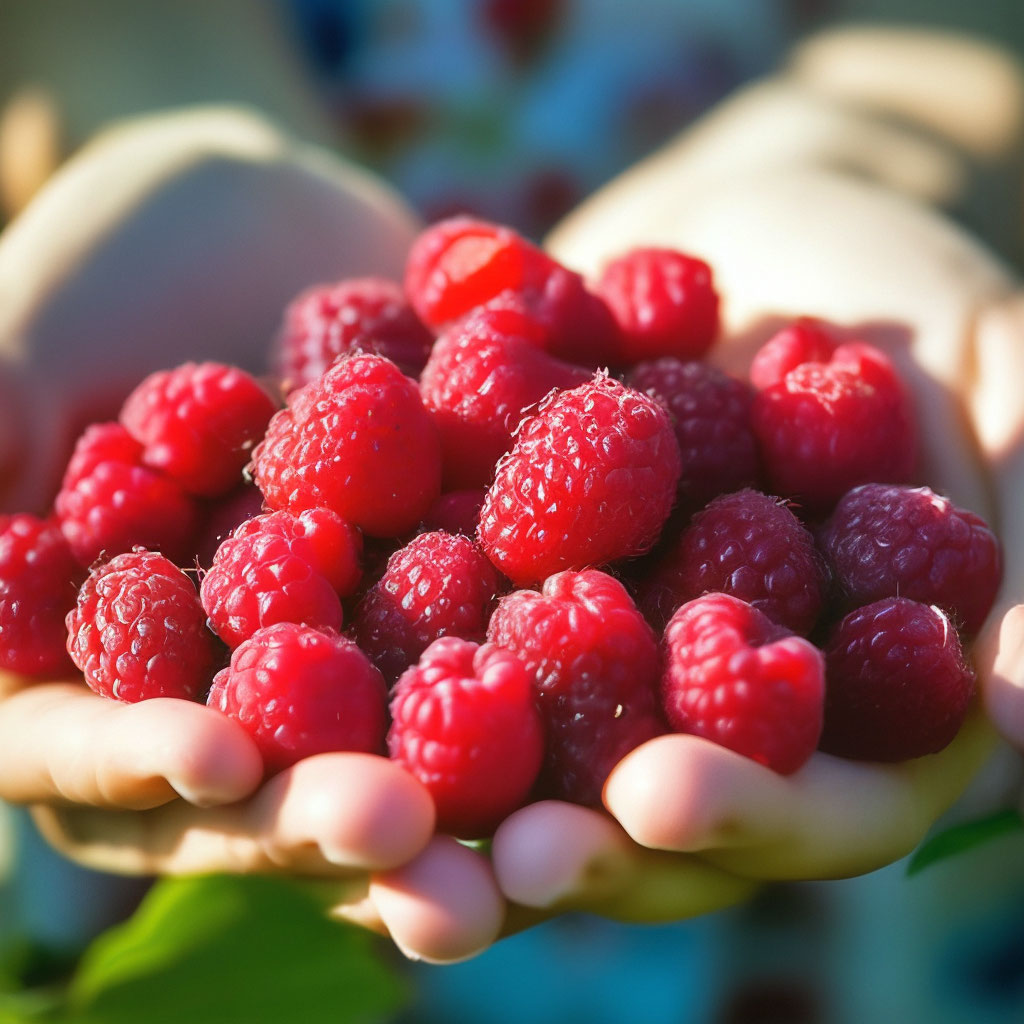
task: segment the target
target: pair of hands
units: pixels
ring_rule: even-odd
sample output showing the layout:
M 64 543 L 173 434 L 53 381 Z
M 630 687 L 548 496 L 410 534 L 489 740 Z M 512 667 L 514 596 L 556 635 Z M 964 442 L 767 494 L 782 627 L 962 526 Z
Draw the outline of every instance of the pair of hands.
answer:
M 202 706 L 163 699 L 125 706 L 93 696 L 79 681 L 37 684 L 0 677 L 0 798 L 29 805 L 44 834 L 70 857 L 95 867 L 126 873 L 285 872 L 313 879 L 336 915 L 390 935 L 408 955 L 441 962 L 473 955 L 502 935 L 571 909 L 635 921 L 677 920 L 742 901 L 763 880 L 840 877 L 872 870 L 907 853 L 965 786 L 992 748 L 993 734 L 978 709 L 946 752 L 891 767 L 857 763 L 819 754 L 788 779 L 698 737 L 662 736 L 631 753 L 613 772 L 604 791 L 608 814 L 551 801 L 524 807 L 501 825 L 487 854 L 433 833 L 433 809 L 423 788 L 389 761 L 364 755 L 330 754 L 308 759 L 261 785 L 260 761 L 251 740 L 235 723 Z M 1024 611 L 1016 604 L 1024 583 L 1024 534 L 1011 513 L 1024 491 L 1024 408 L 1012 391 L 1024 367 L 1024 307 L 1014 304 L 1014 283 L 974 244 L 930 214 L 880 191 L 822 172 L 783 171 L 677 194 L 670 166 L 630 174 L 568 220 L 548 242 L 557 256 L 585 271 L 635 243 L 668 244 L 700 253 L 714 266 L 726 313 L 726 336 L 717 358 L 736 370 L 779 315 L 815 314 L 849 325 L 894 354 L 915 396 L 922 425 L 924 479 L 995 522 L 1006 548 L 1006 585 L 976 650 L 984 698 L 998 727 L 1024 746 Z M 314 183 L 299 176 L 304 199 L 319 187 L 331 201 L 357 202 L 361 214 L 348 225 L 344 250 L 348 265 L 316 276 L 388 270 L 358 264 L 362 238 L 403 251 L 412 230 L 385 197 L 368 200 L 362 186 L 337 171 L 330 190 L 319 165 Z M 197 231 L 212 208 L 206 195 L 181 204 L 181 189 L 199 187 L 177 160 L 168 160 L 170 187 L 151 187 L 148 211 L 172 200 Z M 180 281 L 170 300 L 152 287 L 142 295 L 143 313 L 158 322 L 161 302 L 191 309 Z M 285 201 L 264 213 L 268 246 L 289 233 Z M 238 267 L 244 231 L 207 258 Z M 271 174 L 266 196 L 293 195 Z M 84 247 L 74 255 L 79 262 L 112 258 Z M 291 155 L 260 152 L 260 160 L 295 163 Z M 92 382 L 85 373 L 72 382 L 86 394 Z M 130 225 L 141 220 L 135 204 L 123 213 Z M 243 174 L 220 158 L 218 174 Z M 166 363 L 165 348 L 154 341 L 152 357 Z M 217 281 L 222 268 L 213 265 L 202 278 Z M 38 300 L 45 321 L 47 288 Z

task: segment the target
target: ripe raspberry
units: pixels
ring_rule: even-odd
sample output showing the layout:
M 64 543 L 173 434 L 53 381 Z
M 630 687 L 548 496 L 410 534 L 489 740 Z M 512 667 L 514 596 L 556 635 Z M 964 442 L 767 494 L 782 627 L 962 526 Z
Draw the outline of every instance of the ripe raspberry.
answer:
M 106 462 L 116 462 L 131 466 L 141 466 L 143 448 L 119 422 L 91 424 L 78 439 L 65 471 L 61 485 L 62 489 L 71 490 L 82 480 L 91 475 L 98 466 Z
M 386 688 L 382 677 L 354 642 L 337 634 L 286 621 L 258 630 L 232 653 L 230 666 L 217 673 L 208 697 L 208 705 L 237 720 L 253 736 L 263 756 L 267 774 L 275 773 L 307 757 L 332 751 L 381 752 L 387 725 Z
M 384 575 L 366 594 L 357 612 L 354 629 L 358 641 L 390 683 L 416 661 L 429 644 L 440 637 L 450 635 L 473 641 L 482 641 L 500 588 L 500 578 L 477 544 L 466 537 L 437 532 L 419 535 L 390 557 Z
M 138 550 L 123 554 L 92 571 L 79 592 L 77 606 L 67 614 L 67 649 L 89 686 L 100 695 L 131 703 L 155 697 L 196 698 L 209 683 L 215 660 L 214 639 L 206 628 L 204 612 L 191 579 L 159 553 Z
M 257 516 L 243 523 L 218 549 L 210 569 L 202 579 L 201 598 L 211 626 L 229 647 L 235 648 L 261 628 L 282 622 L 300 623 L 316 628 L 340 630 L 343 616 L 339 592 L 352 593 L 361 577 L 358 562 L 361 546 L 359 535 L 333 512 L 318 507 L 296 515 L 282 511 Z
M 220 544 L 240 525 L 263 511 L 263 496 L 257 488 L 250 484 L 244 484 L 224 497 L 208 505 L 204 510 L 203 520 L 196 543 L 196 563 L 203 568 L 209 568 Z
M 661 683 L 664 708 L 671 726 L 677 731 L 703 736 L 786 775 L 797 771 L 813 754 L 821 734 L 825 685 L 824 661 L 821 653 L 806 640 L 796 637 L 738 598 L 716 593 L 703 596 L 681 607 L 669 622 L 664 636 L 665 668 Z
M 541 767 L 543 755 L 543 729 L 524 664 L 513 654 L 490 644 L 480 645 L 453 637 L 445 637 L 434 642 L 398 682 L 391 703 L 392 724 L 388 736 L 389 755 L 423 783 L 431 793 L 437 809 L 437 829 L 468 838 L 485 836 L 526 800 Z
M 777 494 L 799 498 L 814 510 L 828 510 L 849 488 L 868 481 L 899 482 L 911 476 L 916 458 L 916 431 L 909 400 L 895 369 L 884 354 L 867 344 L 853 343 L 837 347 L 829 363 L 806 362 L 789 371 L 782 380 L 756 393 L 751 416 L 770 487 Z
M 459 322 L 439 338 L 421 377 L 420 390 L 424 404 L 433 415 L 441 438 L 445 486 L 455 489 L 489 485 L 498 459 L 513 446 L 513 434 L 527 409 L 553 390 L 571 388 L 590 379 L 589 372 L 553 358 L 535 344 L 537 327 L 527 317 L 512 310 L 484 309 Z
M 214 363 L 186 363 L 174 369 L 151 374 L 129 395 L 121 411 L 121 421 L 130 434 L 144 446 L 143 462 L 177 481 L 190 494 L 212 497 L 224 494 L 241 481 L 241 474 L 250 457 L 251 449 L 262 436 L 276 405 L 251 376 L 238 368 Z
M 382 278 L 366 277 L 311 288 L 299 295 L 286 309 L 283 326 L 272 353 L 273 370 L 287 393 L 321 377 L 338 356 L 354 351 L 371 352 L 390 359 L 408 376 L 417 378 L 425 365 L 434 339 L 432 334 L 417 317 L 408 303 L 400 284 Z
M 140 546 L 161 550 L 171 560 L 185 562 L 192 553 L 192 538 L 199 520 L 196 503 L 173 481 L 149 469 L 120 462 L 100 462 L 89 474 L 80 478 L 70 487 L 62 487 L 56 498 L 54 507 L 62 530 L 77 560 L 84 566 L 89 566 L 102 556 L 109 558 Z
M 72 669 L 67 655 L 65 617 L 74 604 L 82 573 L 56 522 L 22 514 L 0 517 L 0 669 L 31 676 L 51 676 Z
M 600 804 L 602 786 L 612 768 L 633 748 L 665 730 L 658 717 L 656 695 L 660 666 L 656 637 L 620 583 L 601 571 L 561 572 L 545 581 L 542 593 L 520 590 L 501 599 L 486 631 L 489 641 L 514 652 L 526 665 L 546 728 L 545 790 L 557 798 L 595 806 Z
M 452 534 L 460 534 L 470 537 L 475 537 L 480 513 L 486 492 L 484 488 L 454 491 L 442 494 L 429 509 L 419 527 L 419 533 L 440 531 Z
M 680 472 L 680 453 L 666 412 L 653 400 L 599 373 L 592 382 L 545 398 L 536 415 L 523 422 L 512 452 L 500 462 L 482 511 L 478 537 L 491 560 L 519 586 L 535 582 L 565 568 L 583 568 L 641 554 L 652 547 L 671 509 Z
M 853 489 L 841 499 L 821 535 L 822 548 L 831 563 L 843 608 L 850 609 L 888 597 L 899 596 L 942 607 L 965 632 L 973 634 L 981 627 L 993 603 L 1002 575 L 1000 543 L 981 517 L 955 506 L 948 498 L 938 496 L 926 487 L 914 488 L 896 485 L 868 484 Z
M 436 428 L 420 399 L 416 385 L 391 362 L 377 355 L 357 353 L 339 358 L 322 378 L 289 395 L 287 408 L 273 416 L 264 439 L 253 453 L 254 476 L 270 508 L 296 511 L 323 505 L 372 536 L 389 537 L 412 531 L 440 492 L 441 456 Z
M 670 356 L 682 359 L 699 359 L 711 347 L 719 330 L 719 297 L 714 287 L 711 269 L 704 261 L 675 250 L 662 248 L 637 248 L 612 261 L 604 268 L 596 290 L 611 309 L 620 329 L 623 342 L 618 363 L 625 365 Z
M 781 382 L 790 371 L 805 363 L 828 363 L 836 349 L 837 343 L 825 324 L 811 317 L 802 317 L 773 335 L 755 354 L 749 373 L 751 382 L 756 389 L 762 390 Z
M 649 578 L 642 584 L 644 610 L 659 629 L 680 605 L 708 592 L 723 592 L 750 604 L 774 622 L 797 634 L 806 635 L 813 627 L 822 608 L 827 581 L 823 561 L 816 550 L 812 536 L 787 507 L 778 500 L 750 489 L 719 497 L 700 512 L 667 550 Z
M 851 612 L 838 624 L 825 649 L 828 686 L 821 750 L 857 760 L 900 761 L 938 752 L 952 741 L 964 720 L 974 688 L 974 674 L 966 664 L 957 633 L 940 609 L 903 598 L 889 597 Z
M 747 384 L 705 363 L 680 361 L 673 358 L 664 358 L 639 364 L 626 376 L 626 384 L 657 399 L 670 413 L 682 457 L 682 472 L 678 486 L 679 506 L 694 512 L 720 494 L 729 493 L 756 483 L 759 473 L 757 449 L 750 416 L 753 393 Z

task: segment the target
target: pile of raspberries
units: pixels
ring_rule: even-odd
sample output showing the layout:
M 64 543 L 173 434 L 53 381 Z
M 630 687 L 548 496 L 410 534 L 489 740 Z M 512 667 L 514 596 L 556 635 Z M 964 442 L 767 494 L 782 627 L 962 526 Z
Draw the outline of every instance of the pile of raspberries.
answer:
M 911 397 L 885 353 L 820 320 L 796 319 L 766 341 L 742 381 L 704 361 L 719 336 L 719 298 L 707 263 L 672 249 L 636 249 L 611 262 L 593 287 L 509 228 L 458 217 L 427 228 L 410 250 L 404 283 L 368 277 L 310 289 L 287 308 L 265 382 L 226 365 L 190 363 L 147 377 L 126 400 L 118 421 L 90 426 L 78 441 L 49 517 L 0 516 L 0 668 L 35 677 L 62 677 L 76 665 L 93 691 L 121 702 L 163 697 L 204 701 L 250 731 L 271 774 L 315 753 L 342 750 L 388 753 L 431 790 L 441 829 L 463 837 L 487 836 L 516 807 L 545 796 L 598 806 L 607 774 L 632 748 L 668 730 L 698 735 L 789 775 L 816 752 L 890 763 L 938 752 L 957 735 L 976 683 L 963 649 L 990 610 L 1002 575 L 999 543 L 985 521 L 914 481 L 917 441 Z

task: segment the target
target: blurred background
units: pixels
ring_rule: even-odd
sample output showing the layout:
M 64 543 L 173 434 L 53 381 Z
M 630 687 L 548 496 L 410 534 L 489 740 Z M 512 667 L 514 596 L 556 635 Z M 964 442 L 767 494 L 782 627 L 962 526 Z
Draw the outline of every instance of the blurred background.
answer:
M 888 24 L 938 30 L 988 46 L 1011 91 L 1023 89 L 1024 7 L 1019 0 L 629 0 L 283 0 L 28 2 L 0 0 L 0 224 L 15 217 L 60 164 L 105 126 L 126 117 L 198 103 L 241 103 L 261 111 L 298 137 L 332 148 L 381 174 L 427 219 L 464 211 L 512 224 L 537 239 L 599 185 L 680 133 L 736 90 L 785 66 L 804 39 L 845 25 Z M 149 886 L 71 868 L 45 847 L 18 811 L 0 808 L 0 1020 L 193 1021 L 610 1022 L 924 1022 L 1024 1021 L 1024 833 L 1005 829 L 997 838 L 908 878 L 906 862 L 854 881 L 771 887 L 747 907 L 687 923 L 656 927 L 616 925 L 588 917 L 566 917 L 509 940 L 469 963 L 441 969 L 408 964 L 384 941 L 329 925 L 288 885 L 250 880 L 162 882 L 132 916 Z M 968 109 L 959 128 L 919 118 L 913 129 L 921 139 L 941 141 L 964 180 L 893 171 L 909 191 L 946 209 L 1021 267 L 1024 125 L 1021 92 L 1009 97 L 1002 122 L 997 102 Z M 958 817 L 1005 807 L 1006 779 L 1020 767 L 1008 752 Z M 855 67 L 871 81 L 871 53 L 859 50 Z M 915 121 L 904 109 L 884 112 L 895 123 Z M 78 996 L 74 1013 L 65 1004 L 68 978 Z M 259 976 L 259 1000 L 245 999 Z

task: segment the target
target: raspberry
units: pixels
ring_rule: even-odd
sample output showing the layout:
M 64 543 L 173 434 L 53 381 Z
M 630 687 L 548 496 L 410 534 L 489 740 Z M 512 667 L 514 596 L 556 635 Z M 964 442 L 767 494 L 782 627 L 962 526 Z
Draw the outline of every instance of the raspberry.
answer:
M 0 669 L 31 676 L 51 676 L 71 669 L 66 649 L 65 617 L 73 605 L 82 573 L 56 522 L 22 514 L 0 517 Z
M 753 607 L 730 595 L 714 593 L 703 596 L 682 606 L 668 624 L 664 638 L 665 666 L 662 682 L 664 708 L 671 726 L 677 731 L 703 736 L 786 775 L 797 771 L 813 754 L 821 734 L 825 686 L 823 655 L 807 641 L 795 636 Z
M 359 643 L 390 683 L 415 661 L 430 643 L 442 636 L 453 635 L 467 640 L 482 641 L 500 588 L 500 578 L 477 544 L 467 537 L 435 532 L 420 535 L 391 556 L 383 576 L 366 594 L 358 610 L 354 629 Z
M 127 398 L 121 412 L 121 421 L 130 434 L 144 446 L 143 462 L 177 481 L 186 491 L 194 495 L 213 497 L 222 495 L 241 482 L 241 474 L 250 457 L 252 446 L 260 439 L 276 407 L 273 401 L 251 376 L 238 368 L 210 362 L 201 364 L 187 363 L 171 370 L 150 374 Z
M 417 378 L 425 365 L 434 339 L 432 334 L 417 317 L 408 303 L 400 284 L 382 278 L 367 277 L 314 287 L 302 293 L 287 307 L 281 332 L 276 340 L 272 356 L 275 372 L 287 393 L 321 377 L 339 355 L 354 351 L 371 352 L 390 359 L 408 376 Z
M 536 415 L 523 422 L 513 450 L 501 460 L 481 513 L 479 538 L 490 559 L 517 585 L 527 585 L 567 568 L 583 568 L 641 554 L 652 547 L 671 509 L 680 472 L 680 453 L 667 414 L 656 401 L 599 374 L 590 382 L 545 398 Z
M 108 461 L 97 464 L 88 475 L 82 476 L 70 487 L 63 486 L 55 500 L 55 510 L 62 530 L 76 559 L 84 566 L 89 566 L 102 556 L 109 558 L 138 546 L 162 550 L 171 560 L 184 562 L 192 553 L 192 539 L 198 521 L 198 510 L 193 500 L 173 481 L 146 468 L 121 462 Z
M 732 492 L 756 483 L 759 473 L 757 449 L 750 416 L 753 394 L 748 384 L 704 363 L 683 361 L 668 357 L 639 364 L 626 376 L 626 384 L 657 399 L 670 413 L 682 456 L 682 472 L 679 482 L 679 506 L 694 512 L 720 494 Z
M 442 494 L 425 515 L 418 532 L 428 532 L 441 531 L 452 534 L 460 534 L 475 538 L 480 513 L 486 492 L 484 488 L 454 491 Z
M 711 269 L 704 261 L 675 250 L 662 248 L 637 248 L 610 262 L 603 271 L 596 289 L 612 311 L 623 337 L 619 363 L 625 365 L 667 356 L 683 359 L 697 359 L 704 355 L 714 342 L 719 326 L 719 298 L 713 283 Z
M 871 481 L 900 482 L 912 474 L 916 457 L 916 431 L 907 394 L 891 363 L 879 350 L 859 342 L 836 347 L 830 362 L 806 362 L 788 371 L 781 380 L 756 394 L 751 416 L 770 488 L 778 494 L 799 498 L 814 510 L 826 510 L 853 486 Z
M 377 355 L 357 353 L 339 358 L 323 377 L 292 393 L 287 408 L 273 416 L 264 439 L 253 453 L 254 476 L 270 508 L 297 511 L 323 505 L 372 536 L 398 536 L 414 529 L 440 492 L 441 456 L 436 428 L 421 401 L 416 385 L 391 362 Z
M 61 486 L 67 490 L 73 489 L 80 481 L 91 475 L 98 466 L 106 462 L 116 462 L 131 466 L 142 465 L 143 448 L 119 422 L 91 424 L 78 439 L 64 474 Z
M 644 582 L 642 604 L 652 622 L 659 628 L 678 607 L 706 592 L 723 592 L 750 604 L 774 622 L 804 636 L 814 627 L 825 597 L 826 575 L 822 560 L 815 548 L 813 537 L 786 506 L 778 500 L 750 489 L 719 497 L 696 515 L 674 544 L 668 547 L 651 576 Z
M 207 506 L 196 545 L 196 561 L 202 568 L 209 568 L 219 546 L 238 526 L 262 512 L 263 508 L 263 496 L 256 487 L 250 484 L 245 484 Z
M 425 406 L 433 414 L 440 436 L 443 455 L 445 485 L 454 489 L 489 485 L 498 459 L 512 447 L 513 434 L 527 408 L 540 401 L 550 390 L 570 388 L 589 379 L 587 371 L 555 359 L 535 344 L 536 326 L 527 317 L 512 310 L 483 309 L 452 327 L 438 339 L 421 379 L 420 390 Z
M 541 767 L 543 755 L 543 729 L 524 664 L 512 653 L 489 644 L 481 646 L 452 636 L 436 640 L 400 679 L 391 700 L 392 725 L 387 737 L 390 755 L 429 789 L 437 809 L 438 829 L 469 838 L 490 834 L 499 822 L 526 800 Z
M 984 520 L 925 487 L 913 488 L 895 485 L 869 484 L 854 488 L 841 499 L 821 535 L 822 548 L 831 562 L 841 602 L 846 610 L 887 597 L 899 596 L 942 607 L 966 633 L 975 633 L 988 615 L 1002 578 L 1000 544 Z
M 660 666 L 656 637 L 620 583 L 601 571 L 559 572 L 545 581 L 542 593 L 522 590 L 503 597 L 489 623 L 488 640 L 517 654 L 528 668 L 548 737 L 544 788 L 557 798 L 598 806 L 604 781 L 615 764 L 633 748 L 665 730 L 658 719 L 656 695 Z
M 138 550 L 119 556 L 92 571 L 79 592 L 77 604 L 67 615 L 67 649 L 89 686 L 100 695 L 131 703 L 155 697 L 196 698 L 208 685 L 215 661 L 214 639 L 205 627 L 205 617 L 193 582 L 168 559 L 157 553 Z
M 965 662 L 955 629 L 941 610 L 905 598 L 889 597 L 851 612 L 838 624 L 825 649 L 827 684 L 825 723 L 820 749 L 833 754 L 861 760 L 901 761 L 941 751 L 952 740 L 964 721 L 974 688 L 974 674 Z
M 340 630 L 343 617 L 339 591 L 346 595 L 354 590 L 360 578 L 358 560 L 361 547 L 359 535 L 332 511 L 318 507 L 296 515 L 283 511 L 260 515 L 243 523 L 219 548 L 201 586 L 201 598 L 211 626 L 228 646 L 235 648 L 261 628 L 282 622 L 294 622 L 320 628 Z
M 756 389 L 762 390 L 781 382 L 790 371 L 805 363 L 811 362 L 828 363 L 836 349 L 837 343 L 822 322 L 810 317 L 802 317 L 773 335 L 758 351 L 753 358 L 749 373 L 751 382 Z
M 233 652 L 229 666 L 218 673 L 209 692 L 208 705 L 235 719 L 252 734 L 263 756 L 267 774 L 275 773 L 307 757 L 332 751 L 381 752 L 387 726 L 385 685 L 381 675 L 352 641 L 340 635 L 285 621 L 257 631 Z

